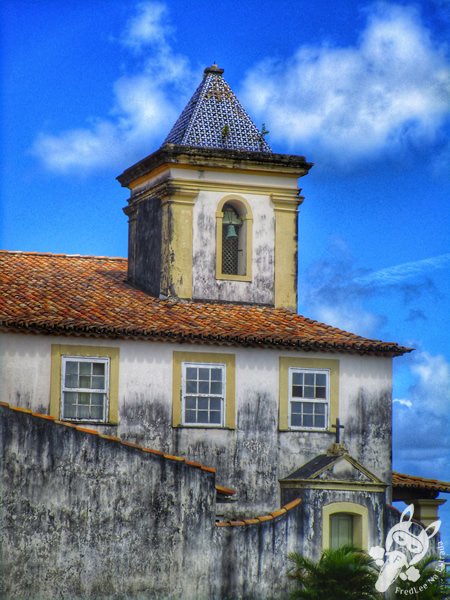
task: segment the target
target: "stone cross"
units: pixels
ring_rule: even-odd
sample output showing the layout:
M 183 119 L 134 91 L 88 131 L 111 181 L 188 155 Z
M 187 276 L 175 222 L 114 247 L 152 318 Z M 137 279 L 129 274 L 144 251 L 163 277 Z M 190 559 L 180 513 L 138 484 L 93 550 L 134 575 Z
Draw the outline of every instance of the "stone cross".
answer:
M 344 426 L 340 424 L 340 419 L 338 418 L 336 418 L 336 424 L 333 424 L 332 427 L 336 429 L 336 443 L 339 444 L 340 442 L 340 429 L 344 429 Z

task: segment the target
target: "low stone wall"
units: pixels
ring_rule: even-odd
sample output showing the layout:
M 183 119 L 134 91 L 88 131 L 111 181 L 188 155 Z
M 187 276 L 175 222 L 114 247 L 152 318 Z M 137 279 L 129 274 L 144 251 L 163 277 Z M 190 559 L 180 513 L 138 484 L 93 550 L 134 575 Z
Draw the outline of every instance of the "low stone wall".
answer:
M 1 494 L 0 532 L 2 541 L 1 558 L 2 597 L 9 600 L 98 599 L 144 599 L 176 598 L 191 599 L 210 598 L 210 549 L 213 543 L 215 502 L 214 471 L 160 454 L 131 447 L 113 439 L 87 433 L 82 427 L 69 427 L 38 416 L 0 406 Z
M 201 464 L 146 448 L 82 427 L 60 422 L 50 417 L 0 403 L 0 472 L 1 598 L 9 600 L 176 600 L 221 600 L 286 598 L 288 553 L 301 550 L 300 500 L 294 500 L 284 507 L 269 514 L 240 521 L 215 522 L 216 495 L 214 470 Z
M 289 566 L 288 553 L 301 551 L 301 539 L 299 528 L 301 521 L 298 514 L 301 509 L 300 500 L 295 500 L 282 508 L 270 514 L 239 521 L 219 522 L 215 536 L 216 558 L 214 570 L 218 575 L 213 597 L 222 600 L 234 600 L 243 598 L 247 600 L 276 599 L 286 599 L 289 594 L 289 581 L 287 574 Z

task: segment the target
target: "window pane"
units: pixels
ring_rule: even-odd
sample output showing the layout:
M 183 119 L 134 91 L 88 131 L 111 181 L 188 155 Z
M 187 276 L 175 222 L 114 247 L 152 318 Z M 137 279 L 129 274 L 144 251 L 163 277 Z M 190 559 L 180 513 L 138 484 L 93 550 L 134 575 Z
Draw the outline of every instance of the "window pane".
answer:
M 324 415 L 325 413 L 325 404 L 321 403 L 317 403 L 315 406 L 315 413 L 320 415 Z
M 313 427 L 313 416 L 309 414 L 305 414 L 303 417 L 303 426 L 308 427 Z
M 105 387 L 105 378 L 102 376 L 93 376 L 92 379 L 92 388 L 95 389 L 104 389 Z
M 200 397 L 198 399 L 198 408 L 204 410 L 208 410 L 209 400 L 208 398 Z
M 295 385 L 292 389 L 292 396 L 295 397 L 303 397 L 303 388 L 304 387 Z
M 210 409 L 213 410 L 221 410 L 221 399 L 217 398 L 211 398 L 210 401 Z
M 188 380 L 186 383 L 186 393 L 197 393 L 198 391 L 198 385 L 197 381 L 192 381 Z
M 80 375 L 91 375 L 91 369 L 92 363 L 88 362 L 80 362 Z
M 191 397 L 187 396 L 185 400 L 187 410 L 188 409 L 195 409 L 196 407 L 196 399 L 195 397 Z
M 291 413 L 294 414 L 300 414 L 302 411 L 302 403 L 298 402 L 292 402 L 291 405 Z
M 208 394 L 209 392 L 209 382 L 207 381 L 200 381 L 199 384 L 199 393 L 204 394 Z
M 103 363 L 93 363 L 93 367 L 92 369 L 93 375 L 104 375 L 105 373 L 105 364 Z
M 64 383 L 65 387 L 70 388 L 78 388 L 78 375 L 76 374 L 68 374 L 66 370 L 65 382 Z
M 77 399 L 77 393 L 71 392 L 65 392 L 63 396 L 63 418 L 76 418 L 76 406 L 75 406 Z
M 296 427 L 300 427 L 302 424 L 301 419 L 301 415 L 299 414 L 292 413 L 291 416 L 291 426 Z
M 310 399 L 314 398 L 314 387 L 305 385 L 304 388 L 304 397 L 306 398 L 310 398 Z
M 83 404 L 89 405 L 90 403 L 90 394 L 88 393 L 79 393 L 78 396 L 78 403 L 85 405 Z
M 209 422 L 208 419 L 208 411 L 199 410 L 198 413 L 198 418 L 197 422 L 200 423 L 205 423 L 205 424 Z
M 213 411 L 211 412 L 210 413 L 210 423 L 219 424 L 221 423 L 221 413 L 217 411 Z
M 66 361 L 65 366 L 66 374 L 78 374 L 78 362 L 72 361 Z
M 101 406 L 93 406 L 92 405 L 91 410 L 90 418 L 94 419 L 99 420 L 103 418 L 103 407 Z
M 188 423 L 196 423 L 196 411 L 194 410 L 186 410 L 185 415 L 185 422 Z
M 305 373 L 304 377 L 305 383 L 305 385 L 314 385 L 314 373 Z
M 105 396 L 104 394 L 96 393 L 92 393 L 91 396 L 91 404 L 94 405 L 103 407 L 105 398 Z
M 299 385 L 303 384 L 303 373 L 295 372 L 293 372 L 292 375 L 292 380 L 293 384 L 295 384 Z
M 87 405 L 78 405 L 78 418 L 82 419 L 86 419 L 90 418 L 90 407 Z
M 186 377 L 189 379 L 197 379 L 197 368 L 195 367 L 187 367 L 186 370 Z
M 325 399 L 326 397 L 326 388 L 324 387 L 317 387 L 316 390 L 316 398 Z
M 213 368 L 212 370 L 211 368 L 211 380 L 221 382 L 222 380 L 222 369 Z
M 199 368 L 199 380 L 205 381 L 209 381 L 210 369 L 208 368 Z
M 222 383 L 220 382 L 212 382 L 211 385 L 211 394 L 221 394 L 222 392 Z
M 317 373 L 316 376 L 316 385 L 319 386 L 326 386 L 326 374 L 322 373 Z
M 82 388 L 90 388 L 91 386 L 91 377 L 89 376 L 81 376 L 80 374 L 79 383 L 79 387 Z
M 311 414 L 313 414 L 314 410 L 314 404 L 309 402 L 304 402 L 306 403 L 302 403 L 302 408 L 304 413 Z
M 314 418 L 314 426 L 320 428 L 324 428 L 325 426 L 325 416 L 323 415 L 316 415 Z

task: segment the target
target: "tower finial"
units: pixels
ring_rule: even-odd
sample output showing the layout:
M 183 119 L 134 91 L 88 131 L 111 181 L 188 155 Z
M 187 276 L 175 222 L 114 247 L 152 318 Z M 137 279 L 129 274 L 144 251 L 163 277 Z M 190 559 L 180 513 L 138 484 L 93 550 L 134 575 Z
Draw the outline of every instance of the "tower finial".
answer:
M 215 61 L 214 62 L 211 66 L 204 69 L 204 74 L 206 75 L 210 73 L 213 73 L 218 75 L 222 75 L 224 71 L 224 69 L 219 68 Z

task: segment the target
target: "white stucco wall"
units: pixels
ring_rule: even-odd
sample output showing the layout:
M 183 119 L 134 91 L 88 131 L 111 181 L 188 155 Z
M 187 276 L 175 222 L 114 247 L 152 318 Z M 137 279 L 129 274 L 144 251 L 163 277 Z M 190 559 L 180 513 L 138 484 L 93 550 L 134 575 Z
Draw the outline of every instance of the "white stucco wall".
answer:
M 243 487 L 242 494 L 257 505 L 276 507 L 279 480 L 318 454 L 325 452 L 334 440 L 334 434 L 329 432 L 278 431 L 279 384 L 279 356 L 291 356 L 340 360 L 339 407 L 340 419 L 344 426 L 343 440 L 354 457 L 385 481 L 389 481 L 391 465 L 391 358 L 336 354 L 290 352 L 267 349 L 174 344 L 155 342 L 58 337 L 17 334 L 3 334 L 0 339 L 0 400 L 44 413 L 49 413 L 51 353 L 51 344 L 70 344 L 88 346 L 111 346 L 120 348 L 119 399 L 120 426 L 106 428 L 112 433 L 164 451 L 184 455 L 218 468 L 217 480 L 224 485 Z M 172 428 L 172 357 L 174 351 L 223 353 L 234 354 L 236 367 L 236 430 Z

